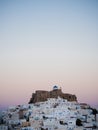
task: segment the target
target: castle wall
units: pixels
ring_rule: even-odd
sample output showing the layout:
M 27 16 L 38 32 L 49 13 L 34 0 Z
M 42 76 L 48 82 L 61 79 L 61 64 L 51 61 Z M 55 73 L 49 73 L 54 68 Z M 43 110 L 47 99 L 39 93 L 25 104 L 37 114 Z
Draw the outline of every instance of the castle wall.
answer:
M 58 90 L 47 91 L 39 90 L 32 94 L 32 96 L 29 102 L 29 103 L 33 103 L 47 101 L 48 98 L 58 98 L 58 96 L 64 99 L 67 99 L 69 101 L 77 101 L 77 97 L 74 95 L 70 94 L 66 94 L 62 93 L 61 89 L 56 89 Z

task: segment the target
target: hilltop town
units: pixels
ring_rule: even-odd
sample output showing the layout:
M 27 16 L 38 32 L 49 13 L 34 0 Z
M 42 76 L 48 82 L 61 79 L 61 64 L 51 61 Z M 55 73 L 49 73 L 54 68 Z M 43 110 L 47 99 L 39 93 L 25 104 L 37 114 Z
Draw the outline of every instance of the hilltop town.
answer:
M 32 94 L 32 98 L 30 100 L 29 104 L 14 106 L 8 108 L 7 111 L 3 111 L 2 116 L 0 122 L 0 130 L 93 130 L 98 130 L 98 111 L 95 109 L 90 107 L 88 104 L 78 103 L 77 100 L 76 96 L 71 94 L 63 94 L 60 88 L 59 90 L 57 86 L 54 86 L 52 91 L 49 92 L 45 91 L 37 91 L 36 93 Z M 44 95 L 46 94 L 45 98 L 43 98 L 43 94 Z M 38 98 L 37 96 L 38 94 Z

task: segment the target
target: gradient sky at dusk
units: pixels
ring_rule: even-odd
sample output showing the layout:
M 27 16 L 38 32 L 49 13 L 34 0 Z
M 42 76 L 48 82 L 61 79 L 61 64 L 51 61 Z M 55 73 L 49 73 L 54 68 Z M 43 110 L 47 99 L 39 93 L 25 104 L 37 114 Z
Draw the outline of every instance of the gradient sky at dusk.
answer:
M 96 0 L 0 0 L 0 108 L 9 105 L 14 105 L 28 103 L 32 93 L 39 89 L 48 90 L 52 90 L 52 86 L 57 85 L 61 87 L 63 92 L 68 93 L 75 94 L 78 98 L 79 102 L 85 102 L 98 107 L 98 1 Z

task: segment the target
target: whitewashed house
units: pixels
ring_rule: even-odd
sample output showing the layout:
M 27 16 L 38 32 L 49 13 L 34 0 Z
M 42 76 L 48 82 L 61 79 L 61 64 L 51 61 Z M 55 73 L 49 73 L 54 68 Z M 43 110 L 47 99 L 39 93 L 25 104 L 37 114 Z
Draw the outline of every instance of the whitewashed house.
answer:
M 0 125 L 0 130 L 8 130 L 8 126 L 2 125 Z

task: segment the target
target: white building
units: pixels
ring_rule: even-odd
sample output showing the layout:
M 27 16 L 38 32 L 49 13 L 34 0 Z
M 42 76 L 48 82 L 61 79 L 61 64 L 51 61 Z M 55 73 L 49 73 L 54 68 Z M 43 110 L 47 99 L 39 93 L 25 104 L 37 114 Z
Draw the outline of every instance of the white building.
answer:
M 0 125 L 0 130 L 8 130 L 8 126 L 2 125 Z

